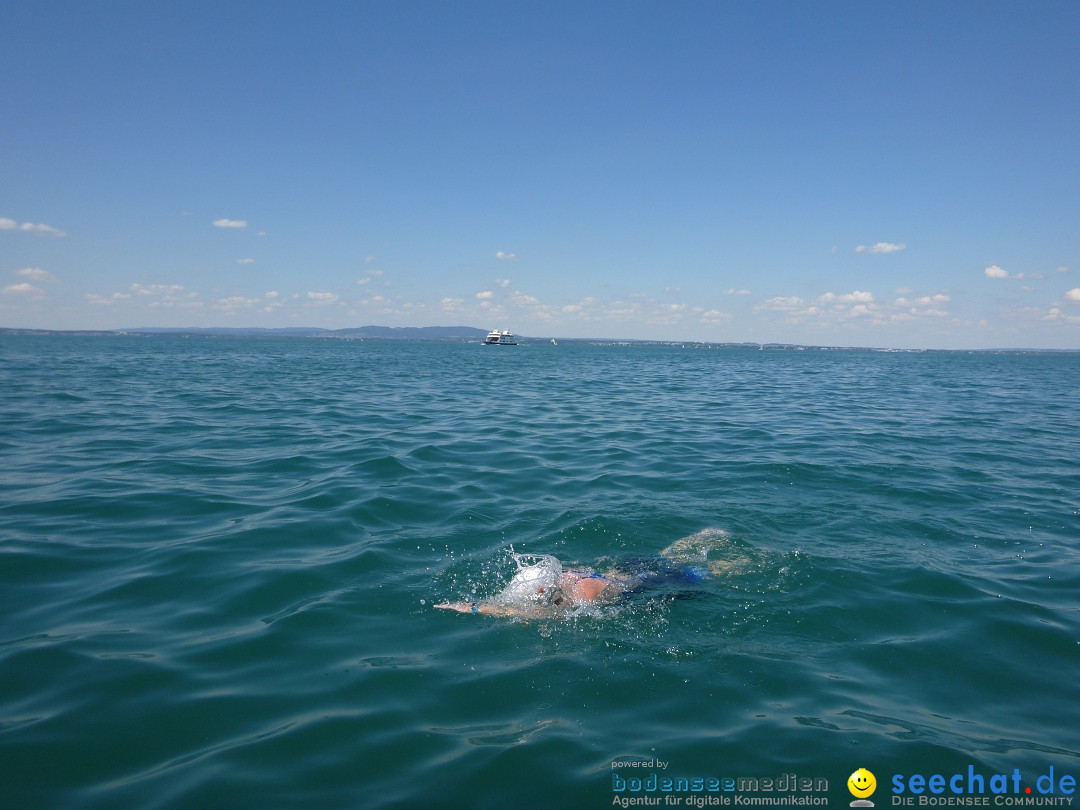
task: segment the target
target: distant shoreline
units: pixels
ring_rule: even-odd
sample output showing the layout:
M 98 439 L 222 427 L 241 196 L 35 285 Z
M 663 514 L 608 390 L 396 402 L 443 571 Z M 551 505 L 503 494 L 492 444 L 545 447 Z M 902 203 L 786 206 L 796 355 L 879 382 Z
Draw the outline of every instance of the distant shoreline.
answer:
M 0 327 L 0 335 L 76 337 L 144 337 L 233 338 L 290 338 L 340 340 L 372 340 L 481 342 L 488 331 L 471 327 L 368 327 L 332 329 L 297 327 L 275 328 L 217 327 L 195 327 L 187 328 L 159 327 L 107 330 L 60 330 Z M 1006 347 L 967 349 L 909 349 L 885 347 L 774 343 L 636 339 L 630 338 L 581 338 L 556 336 L 557 342 L 569 344 L 647 346 L 671 346 L 728 349 L 812 351 L 862 351 L 886 353 L 921 353 L 936 352 L 1080 354 L 1080 349 Z M 530 337 L 517 335 L 517 340 L 523 344 L 547 344 L 551 337 Z

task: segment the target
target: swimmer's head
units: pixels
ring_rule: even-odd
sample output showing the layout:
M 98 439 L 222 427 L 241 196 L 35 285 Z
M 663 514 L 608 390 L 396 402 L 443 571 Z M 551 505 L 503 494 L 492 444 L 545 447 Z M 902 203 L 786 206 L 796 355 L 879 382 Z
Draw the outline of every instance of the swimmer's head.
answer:
M 561 565 L 555 557 L 548 555 L 524 555 L 514 554 L 513 557 L 518 569 L 505 589 L 499 594 L 498 599 L 503 602 L 520 604 L 524 603 L 549 602 L 557 600 L 561 594 L 559 587 L 559 581 L 562 571 Z

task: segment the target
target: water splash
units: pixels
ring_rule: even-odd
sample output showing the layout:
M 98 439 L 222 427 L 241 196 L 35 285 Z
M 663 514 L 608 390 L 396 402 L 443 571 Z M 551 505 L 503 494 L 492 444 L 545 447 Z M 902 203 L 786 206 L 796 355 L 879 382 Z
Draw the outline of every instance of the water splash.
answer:
M 531 605 L 547 603 L 558 590 L 560 578 L 562 574 L 562 566 L 558 559 L 551 555 L 541 554 L 519 554 L 514 552 L 511 545 L 510 555 L 517 569 L 509 584 L 496 597 L 497 602 L 507 605 Z

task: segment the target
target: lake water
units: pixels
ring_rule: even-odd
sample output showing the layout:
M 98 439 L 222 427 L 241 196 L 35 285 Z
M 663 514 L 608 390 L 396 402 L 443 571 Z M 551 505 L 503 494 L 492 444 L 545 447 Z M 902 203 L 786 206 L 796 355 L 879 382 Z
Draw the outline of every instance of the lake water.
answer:
M 86 808 L 603 808 L 634 797 L 682 807 L 792 796 L 835 808 L 849 805 L 848 775 L 863 766 L 877 776 L 876 807 L 955 791 L 914 793 L 910 776 L 959 775 L 962 792 L 989 800 L 1064 797 L 1080 769 L 1080 354 L 829 351 L 575 344 L 486 347 L 473 343 L 0 335 L 0 808 Z M 523 620 L 435 611 L 435 602 L 487 599 L 513 574 L 510 548 L 601 568 L 648 556 L 692 534 L 706 538 L 720 574 L 688 587 L 672 585 L 558 618 Z

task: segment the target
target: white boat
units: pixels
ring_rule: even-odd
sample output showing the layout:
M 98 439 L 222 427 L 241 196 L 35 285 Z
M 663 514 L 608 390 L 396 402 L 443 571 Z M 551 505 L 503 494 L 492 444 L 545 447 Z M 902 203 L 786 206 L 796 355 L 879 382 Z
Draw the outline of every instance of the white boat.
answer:
M 489 333 L 484 341 L 484 345 L 517 345 L 514 335 L 508 330 L 500 331 L 496 329 Z

